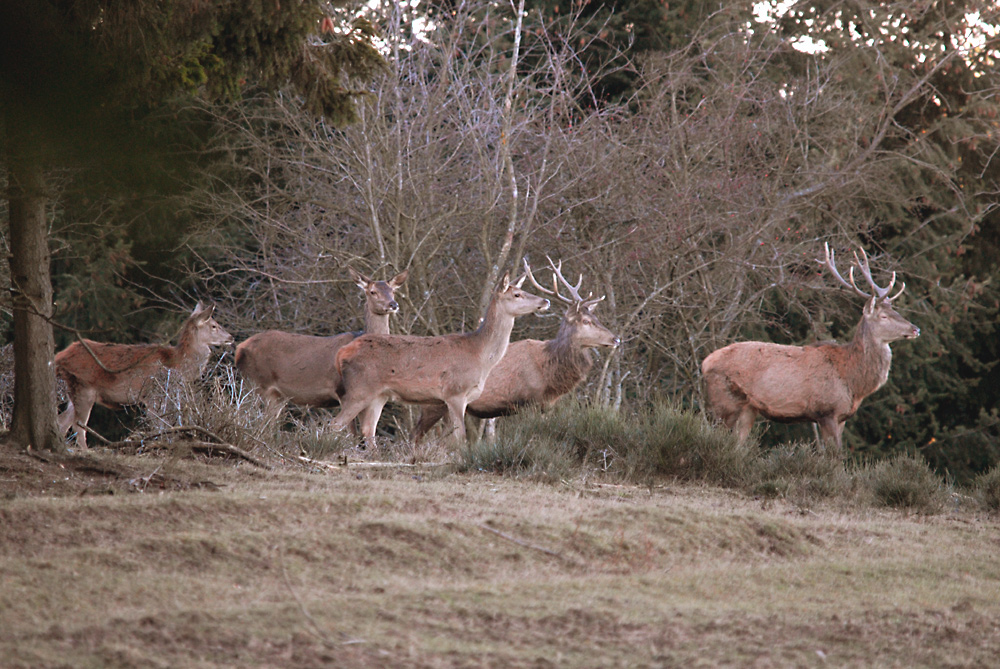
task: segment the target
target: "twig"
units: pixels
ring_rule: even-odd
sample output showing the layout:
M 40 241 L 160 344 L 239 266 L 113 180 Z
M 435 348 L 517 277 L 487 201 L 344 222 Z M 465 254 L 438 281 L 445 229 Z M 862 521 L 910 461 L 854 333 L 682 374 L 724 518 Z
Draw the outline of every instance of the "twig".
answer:
M 271 467 L 262 461 L 243 450 L 233 445 L 226 443 L 204 442 L 186 442 L 193 450 L 205 453 L 210 455 L 218 451 L 236 456 L 245 460 L 258 467 L 265 469 L 271 469 Z
M 484 524 L 477 524 L 480 528 L 496 535 L 506 540 L 523 547 L 539 551 L 548 555 L 563 559 L 565 558 L 561 553 L 539 546 L 525 542 L 517 538 L 490 527 Z
M 330 470 L 335 470 L 346 467 L 349 468 L 359 468 L 370 467 L 374 468 L 383 467 L 389 468 L 394 467 L 437 467 L 444 466 L 449 463 L 444 462 L 438 463 L 418 463 L 384 462 L 350 461 L 345 457 L 337 462 L 322 461 L 299 455 L 297 459 L 306 464 Z
M 330 640 L 308 610 L 296 591 L 292 586 L 286 570 L 284 559 L 284 552 L 279 549 L 278 556 L 278 561 L 281 568 L 282 577 L 285 585 L 291 595 L 297 604 L 302 614 L 311 627 L 312 634 L 325 645 L 329 648 L 333 648 L 339 646 L 366 643 L 366 640 L 356 639 L 349 639 L 343 642 L 335 642 Z
M 200 441 L 189 441 L 180 443 L 190 447 L 192 451 L 210 454 L 218 452 L 234 455 L 263 469 L 271 469 L 270 466 L 247 452 L 231 444 Z M 147 448 L 168 449 L 170 445 L 156 442 L 150 443 L 145 438 L 138 440 L 127 440 L 116 442 L 106 442 L 105 447 L 114 449 L 133 448 Z

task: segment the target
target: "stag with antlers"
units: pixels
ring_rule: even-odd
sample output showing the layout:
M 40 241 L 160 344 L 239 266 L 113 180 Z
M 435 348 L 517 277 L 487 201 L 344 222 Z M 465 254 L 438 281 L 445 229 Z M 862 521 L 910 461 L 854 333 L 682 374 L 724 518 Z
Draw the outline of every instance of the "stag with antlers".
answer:
M 488 376 L 481 395 L 467 406 L 466 413 L 480 419 L 489 419 L 512 414 L 526 406 L 539 406 L 544 410 L 554 405 L 559 398 L 573 390 L 586 376 L 593 364 L 591 349 L 598 347 L 616 348 L 621 340 L 600 323 L 592 311 L 604 297 L 593 299 L 593 293 L 584 298 L 578 293 L 583 280 L 582 273 L 575 287 L 561 273 L 562 261 L 557 264 L 547 257 L 553 274 L 553 289 L 545 288 L 536 281 L 527 262 L 524 263 L 527 277 L 535 288 L 567 305 L 559 330 L 555 338 L 547 341 L 528 339 L 511 342 L 504 356 Z M 418 442 L 448 411 L 442 402 L 423 407 L 414 435 L 414 441 Z M 568 295 L 560 293 L 560 282 Z
M 897 279 L 894 271 L 887 288 L 875 284 L 864 249 L 854 253 L 855 264 L 873 292 L 866 292 L 856 285 L 853 265 L 846 281 L 835 267 L 834 253 L 825 244 L 825 260 L 820 260 L 839 282 L 867 301 L 852 341 L 843 345 L 825 343 L 807 346 L 792 346 L 761 342 L 735 343 L 713 352 L 703 361 L 702 370 L 707 405 L 723 423 L 736 431 L 741 441 L 747 439 L 757 416 L 784 423 L 812 422 L 817 423 L 822 440 L 833 444 L 839 453 L 842 447 L 841 437 L 846 420 L 855 414 L 862 401 L 887 382 L 891 361 L 890 342 L 919 337 L 919 329 L 894 310 L 891 303 L 903 293 L 905 282 L 895 295 L 889 296 Z

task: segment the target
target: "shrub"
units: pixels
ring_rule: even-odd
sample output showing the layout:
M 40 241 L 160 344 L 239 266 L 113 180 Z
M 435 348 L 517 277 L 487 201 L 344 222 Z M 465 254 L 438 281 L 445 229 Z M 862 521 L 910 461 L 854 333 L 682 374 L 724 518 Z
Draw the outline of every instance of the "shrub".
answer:
M 276 439 L 279 434 L 275 419 L 267 412 L 262 400 L 239 376 L 232 366 L 218 362 L 207 370 L 203 377 L 194 381 L 188 381 L 176 375 L 153 378 L 155 386 L 134 430 L 128 438 L 132 441 L 144 441 L 151 445 L 194 440 L 229 444 L 260 458 L 269 459 L 274 456 L 286 457 Z M 291 452 L 297 454 L 302 451 L 296 447 Z
M 818 453 L 810 442 L 779 446 L 761 454 L 754 462 L 752 482 L 749 487 L 753 494 L 770 497 L 785 497 L 800 505 L 806 504 L 817 498 L 826 498 L 845 494 L 851 489 L 852 481 L 841 459 Z
M 757 452 L 756 443 L 739 444 L 733 432 L 711 425 L 702 414 L 680 408 L 668 402 L 657 401 L 647 411 L 637 417 L 637 438 L 628 444 L 623 454 L 624 466 L 623 475 L 630 481 L 647 482 L 656 476 L 671 476 L 689 480 L 702 480 L 722 485 L 741 486 L 746 480 Z
M 942 481 L 930 468 L 922 457 L 905 454 L 900 454 L 878 462 L 861 472 L 859 477 L 865 484 L 875 503 L 896 508 L 906 508 L 925 513 L 936 513 L 942 508 L 945 498 Z
M 558 431 L 550 421 L 537 410 L 523 411 L 515 417 L 499 421 L 496 438 L 475 440 L 459 451 L 457 469 L 461 472 L 482 471 L 518 477 L 526 477 L 552 481 L 564 479 L 580 466 L 572 436 Z
M 616 412 L 610 408 L 570 401 L 562 403 L 550 412 L 525 411 L 500 421 L 496 443 L 478 444 L 467 452 L 462 467 L 487 471 L 522 472 L 557 466 L 562 472 L 583 466 L 626 481 L 648 483 L 658 477 L 671 476 L 692 480 L 704 480 L 725 485 L 740 485 L 746 480 L 756 453 L 755 445 L 740 445 L 730 431 L 713 427 L 699 414 L 662 402 L 642 412 Z
M 976 477 L 973 483 L 973 490 L 976 498 L 982 507 L 992 512 L 1000 511 L 1000 464 Z

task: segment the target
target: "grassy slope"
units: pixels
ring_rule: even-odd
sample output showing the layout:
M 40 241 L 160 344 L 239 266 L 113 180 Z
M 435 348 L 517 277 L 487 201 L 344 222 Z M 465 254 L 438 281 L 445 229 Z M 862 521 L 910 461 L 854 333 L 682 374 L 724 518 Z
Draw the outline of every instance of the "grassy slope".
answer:
M 654 489 L 530 484 L 487 476 L 446 475 L 412 470 L 257 474 L 250 469 L 132 459 L 129 465 L 141 470 L 202 467 L 184 476 L 222 483 L 220 490 L 62 497 L 17 497 L 0 501 L 0 656 L 3 667 L 430 666 L 814 666 L 904 666 L 991 665 L 1000 654 L 1000 523 L 965 512 L 926 517 L 887 511 L 803 510 L 779 502 L 762 503 L 718 489 L 681 485 Z

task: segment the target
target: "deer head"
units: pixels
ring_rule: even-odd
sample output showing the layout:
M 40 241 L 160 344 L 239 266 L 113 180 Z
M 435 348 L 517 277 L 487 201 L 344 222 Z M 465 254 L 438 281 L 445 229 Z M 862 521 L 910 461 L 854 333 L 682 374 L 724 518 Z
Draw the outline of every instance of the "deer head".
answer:
M 348 270 L 351 277 L 359 288 L 364 292 L 368 309 L 375 315 L 382 316 L 399 312 L 399 306 L 394 297 L 394 293 L 405 281 L 408 276 L 408 269 L 387 281 L 376 281 L 349 267 Z
M 579 291 L 583 278 L 581 274 L 576 285 L 571 284 L 563 275 L 561 271 L 562 260 L 557 264 L 546 256 L 553 274 L 552 279 L 553 286 L 551 290 L 541 285 L 536 281 L 526 260 L 524 262 L 527 277 L 538 290 L 555 298 L 568 306 L 563 320 L 572 328 L 572 336 L 581 347 L 617 347 L 620 343 L 620 339 L 601 324 L 593 313 L 597 304 L 606 298 L 604 296 L 594 299 L 592 292 L 584 299 Z M 559 289 L 560 282 L 568 293 L 565 297 Z
M 870 332 L 880 342 L 887 343 L 901 339 L 917 338 L 920 330 L 892 308 L 891 303 L 899 297 L 905 289 L 905 282 L 894 295 L 890 296 L 896 280 L 896 273 L 892 272 L 889 284 L 885 287 L 880 287 L 873 279 L 867 255 L 862 247 L 854 252 L 854 259 L 859 271 L 871 289 L 871 294 L 857 287 L 854 275 L 855 264 L 849 268 L 849 280 L 845 280 L 835 266 L 835 253 L 830 250 L 828 243 L 824 243 L 825 259 L 816 261 L 826 266 L 840 283 L 862 297 L 868 300 L 864 308 L 862 322 L 859 326 Z

